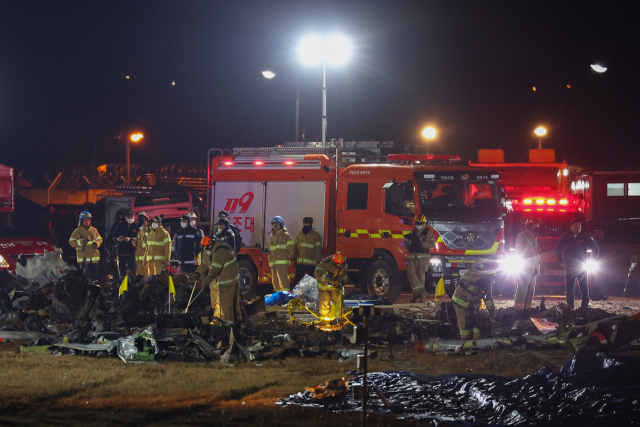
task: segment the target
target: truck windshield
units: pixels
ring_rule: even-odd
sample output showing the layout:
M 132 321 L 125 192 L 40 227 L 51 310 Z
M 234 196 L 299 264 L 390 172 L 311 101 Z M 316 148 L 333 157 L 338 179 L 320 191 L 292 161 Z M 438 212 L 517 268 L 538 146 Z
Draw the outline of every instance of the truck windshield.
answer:
M 421 211 L 429 217 L 442 217 L 477 215 L 482 217 L 497 218 L 501 217 L 501 205 L 496 184 L 492 182 L 470 181 L 438 181 L 420 180 L 419 183 Z
M 570 221 L 575 218 L 581 220 L 582 226 L 582 231 L 588 232 L 589 231 L 586 227 L 586 222 L 583 214 L 576 212 L 529 212 L 517 211 L 509 214 L 513 232 L 511 234 L 515 236 L 525 230 L 524 226 L 527 218 L 539 218 L 542 222 L 538 233 L 538 237 L 543 237 L 560 238 L 565 233 L 570 231 Z
M 10 216 L 8 215 L 3 215 L 0 219 L 0 239 L 15 238 L 36 237 L 40 237 L 35 230 L 31 227 L 29 227 L 15 215 Z

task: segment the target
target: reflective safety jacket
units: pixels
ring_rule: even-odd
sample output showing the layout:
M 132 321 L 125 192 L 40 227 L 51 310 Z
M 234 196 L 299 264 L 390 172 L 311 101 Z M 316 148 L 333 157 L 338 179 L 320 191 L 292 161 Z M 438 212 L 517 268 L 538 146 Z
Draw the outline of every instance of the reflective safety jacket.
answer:
M 315 270 L 314 274 L 317 281 L 317 286 L 318 290 L 333 290 L 342 288 L 346 284 L 347 278 L 347 262 L 340 269 L 333 261 L 333 256 L 328 256 L 319 263 Z
M 149 261 L 148 256 L 148 241 L 149 233 L 144 229 L 138 231 L 136 238 L 137 240 L 131 242 L 135 249 L 135 257 L 136 261 L 141 262 L 145 262 Z
M 516 237 L 515 244 L 516 254 L 518 258 L 522 260 L 524 264 L 525 272 L 530 274 L 537 270 L 539 274 L 539 268 L 541 263 L 540 256 L 540 251 L 536 235 L 531 231 L 525 230 Z
M 217 286 L 229 286 L 238 284 L 240 278 L 235 253 L 230 245 L 218 241 L 214 245 L 210 254 L 203 253 L 202 262 L 197 271 L 201 276 L 204 276 L 203 285 L 209 285 L 215 280 L 217 280 Z
M 322 261 L 322 243 L 320 235 L 315 231 L 311 230 L 305 235 L 301 230 L 298 234 L 294 243 L 293 250 L 293 258 L 298 264 L 303 265 L 316 266 Z
M 91 225 L 88 229 L 80 225 L 71 235 L 69 241 L 70 245 L 76 249 L 76 257 L 78 262 L 94 263 L 98 263 L 100 259 L 100 256 L 98 248 L 102 245 L 103 240 L 96 228 Z M 83 237 L 87 239 L 87 243 L 83 245 L 82 241 Z
M 468 271 L 460 279 L 453 295 L 452 299 L 455 304 L 465 309 L 473 308 L 477 312 L 481 305 L 481 300 L 484 300 L 488 311 L 495 311 L 495 306 L 492 296 L 491 275 L 478 273 L 473 271 Z
M 174 237 L 176 244 L 176 258 L 183 263 L 188 264 L 195 264 L 195 260 L 200 251 L 200 244 L 201 240 L 199 230 L 198 229 L 189 225 L 183 229 L 181 228 Z
M 293 241 L 290 234 L 284 229 L 280 229 L 272 233 L 270 240 L 270 252 L 268 256 L 268 262 L 270 267 L 277 265 L 289 265 L 293 254 Z
M 160 226 L 154 230 L 152 229 L 149 234 L 147 242 L 148 242 L 148 261 L 161 261 L 170 260 L 171 254 L 171 239 L 169 233 L 161 226 Z

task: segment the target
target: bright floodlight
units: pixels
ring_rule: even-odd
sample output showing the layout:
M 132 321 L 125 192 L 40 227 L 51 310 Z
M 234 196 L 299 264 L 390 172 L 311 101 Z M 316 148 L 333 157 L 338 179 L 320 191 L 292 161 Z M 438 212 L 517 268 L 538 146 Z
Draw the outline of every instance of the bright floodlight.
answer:
M 130 135 L 130 138 L 132 142 L 137 142 L 144 138 L 143 134 L 139 133 L 138 133 Z
M 334 65 L 339 65 L 347 61 L 351 53 L 351 46 L 348 40 L 344 37 L 340 35 L 333 35 L 326 39 L 323 39 L 317 36 L 313 35 L 304 38 L 301 42 L 299 48 L 299 54 L 301 61 L 307 64 L 312 65 L 324 60 Z
M 269 79 L 272 79 L 276 74 L 271 71 L 267 70 L 263 71 L 262 70 L 262 74 L 265 78 Z
M 603 67 L 597 64 L 591 64 L 591 68 L 598 73 L 604 73 L 608 69 L 607 67 Z
M 349 41 L 344 37 L 340 35 L 333 35 L 326 40 L 324 44 L 324 59 L 334 65 L 340 65 L 348 60 L 351 52 L 351 47 Z
M 299 48 L 299 54 L 301 61 L 307 64 L 312 65 L 322 60 L 323 58 L 324 43 L 318 36 L 312 35 L 304 38 L 301 42 Z
M 423 130 L 422 134 L 424 138 L 429 139 L 434 139 L 436 136 L 436 132 L 435 128 L 431 127 L 427 127 Z
M 547 132 L 547 130 L 543 127 L 539 127 L 534 130 L 534 133 L 539 136 L 544 136 Z

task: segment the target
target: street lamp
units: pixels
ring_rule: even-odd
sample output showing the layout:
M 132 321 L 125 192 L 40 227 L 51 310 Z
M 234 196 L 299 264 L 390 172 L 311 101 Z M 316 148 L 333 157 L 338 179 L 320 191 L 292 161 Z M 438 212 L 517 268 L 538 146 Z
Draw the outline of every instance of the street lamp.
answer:
M 534 133 L 538 136 L 538 140 L 539 144 L 538 145 L 538 149 L 542 149 L 541 144 L 542 137 L 546 135 L 547 131 L 545 127 L 540 126 L 534 130 Z
M 126 139 L 126 155 L 127 177 L 127 184 L 129 187 L 130 183 L 130 142 L 134 142 L 134 143 L 138 142 L 144 138 L 144 135 L 141 133 L 134 133 L 130 135 L 130 137 Z
M 298 138 L 299 132 L 298 134 L 299 124 L 299 88 L 297 82 L 296 83 L 296 104 L 295 127 L 295 142 L 298 142 Z M 262 75 L 267 79 L 271 79 L 275 77 L 276 75 L 274 72 L 267 70 L 263 71 L 262 70 Z
M 327 119 L 326 108 L 326 65 L 328 61 L 332 65 L 340 65 L 347 61 L 351 53 L 351 46 L 349 41 L 344 37 L 340 35 L 333 35 L 324 39 L 312 34 L 302 40 L 299 47 L 299 55 L 302 62 L 309 65 L 313 65 L 322 61 L 323 69 L 323 96 L 322 119 L 322 147 L 324 148 L 326 144 Z
M 264 70 L 266 71 L 262 71 L 262 74 L 265 78 L 270 79 L 274 78 L 276 75 L 276 74 L 269 70 Z
M 435 128 L 431 126 L 427 126 L 429 127 L 424 128 L 422 134 L 422 135 L 426 140 L 427 141 L 426 146 L 427 154 L 429 154 L 428 144 L 430 139 L 431 140 L 436 137 L 437 133 Z

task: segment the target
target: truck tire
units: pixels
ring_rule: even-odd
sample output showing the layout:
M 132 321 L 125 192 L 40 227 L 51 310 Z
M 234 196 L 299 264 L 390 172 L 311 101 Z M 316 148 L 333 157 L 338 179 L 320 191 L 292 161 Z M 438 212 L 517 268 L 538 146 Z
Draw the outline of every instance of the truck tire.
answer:
M 257 273 L 252 263 L 246 259 L 238 260 L 238 267 L 240 278 L 239 286 L 239 290 L 242 296 L 245 301 L 250 301 L 254 297 L 257 284 Z
M 364 276 L 365 281 L 369 295 L 385 297 L 394 302 L 397 300 L 401 293 L 403 285 L 399 278 L 399 272 L 393 263 L 384 258 L 379 258 L 369 265 Z

